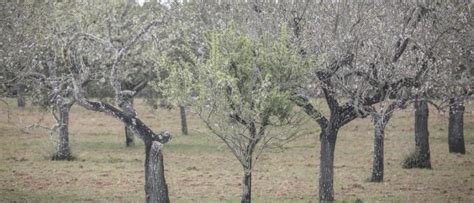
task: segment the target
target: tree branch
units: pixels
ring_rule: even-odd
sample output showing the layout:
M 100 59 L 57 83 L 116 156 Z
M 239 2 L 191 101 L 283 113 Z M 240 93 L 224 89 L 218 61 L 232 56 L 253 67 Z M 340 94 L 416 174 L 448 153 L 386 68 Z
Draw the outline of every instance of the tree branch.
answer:
M 290 100 L 298 106 L 302 108 L 306 114 L 312 118 L 314 120 L 323 128 L 327 127 L 328 121 L 322 114 L 321 112 L 320 112 L 316 109 L 314 107 L 309 101 L 307 98 L 301 95 L 294 95 L 290 97 Z

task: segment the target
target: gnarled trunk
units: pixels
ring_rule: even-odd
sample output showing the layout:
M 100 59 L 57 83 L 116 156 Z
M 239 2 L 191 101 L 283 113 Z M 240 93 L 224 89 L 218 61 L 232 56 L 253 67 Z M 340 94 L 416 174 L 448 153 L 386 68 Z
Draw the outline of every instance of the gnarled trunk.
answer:
M 17 106 L 20 108 L 24 108 L 26 105 L 25 98 L 24 93 L 25 95 L 26 86 L 24 84 L 18 83 L 17 83 L 15 87 L 17 96 Z
M 383 181 L 384 171 L 384 134 L 385 126 L 382 120 L 380 120 L 384 118 L 381 118 L 381 117 L 374 120 L 375 125 L 374 142 L 374 147 L 373 164 L 372 173 L 370 181 L 375 182 L 381 182 Z
M 415 106 L 415 140 L 416 148 L 415 154 L 417 163 L 415 166 L 419 168 L 431 168 L 430 156 L 429 139 L 428 120 L 429 116 L 429 112 L 428 105 L 426 101 L 416 101 Z
M 145 144 L 146 151 L 145 166 L 145 183 L 146 203 L 169 203 L 168 188 L 165 180 L 164 171 L 164 167 L 162 149 L 163 145 L 157 141 L 147 141 Z
M 320 136 L 321 147 L 320 152 L 320 168 L 319 191 L 319 197 L 320 201 L 334 201 L 334 190 L 333 186 L 334 178 L 334 156 L 336 140 L 338 131 L 335 129 L 323 129 Z
M 134 143 L 134 134 L 131 128 L 124 124 L 126 146 L 132 146 Z M 135 116 L 135 113 L 133 109 L 131 109 L 123 108 L 123 112 L 128 116 Z M 125 98 L 125 102 L 128 102 L 130 105 L 130 107 L 133 107 L 133 103 L 134 101 L 132 96 L 127 96 L 123 98 Z
M 59 136 L 56 145 L 56 149 L 52 157 L 53 160 L 70 160 L 72 157 L 69 145 L 69 135 L 68 130 L 69 118 L 69 114 L 71 106 L 70 104 L 58 104 L 57 106 L 59 114 Z
M 463 130 L 463 117 L 465 108 L 463 102 L 462 98 L 452 98 L 451 100 L 450 98 L 449 121 L 448 141 L 449 147 L 449 152 L 452 153 L 458 153 L 465 154 L 465 147 Z
M 179 105 L 180 111 L 181 122 L 181 126 L 182 134 L 184 135 L 188 135 L 188 130 L 186 114 L 186 109 L 184 105 Z

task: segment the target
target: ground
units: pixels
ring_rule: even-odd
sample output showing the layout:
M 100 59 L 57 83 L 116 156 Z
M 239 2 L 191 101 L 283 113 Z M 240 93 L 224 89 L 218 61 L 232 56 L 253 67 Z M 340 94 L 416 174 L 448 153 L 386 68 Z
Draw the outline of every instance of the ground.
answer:
M 136 146 L 126 148 L 123 126 L 120 122 L 104 114 L 88 111 L 75 105 L 71 113 L 70 135 L 72 152 L 77 158 L 73 161 L 52 161 L 48 159 L 53 149 L 53 138 L 48 131 L 31 125 L 35 123 L 50 127 L 53 123 L 49 112 L 30 106 L 22 110 L 16 108 L 13 100 L 9 99 L 9 108 L 0 102 L 0 202 L 11 201 L 41 201 L 52 202 L 87 201 L 144 202 L 144 150 L 142 142 L 136 138 Z M 401 164 L 403 158 L 414 149 L 413 110 L 409 109 L 396 113 L 386 131 L 385 159 L 386 163 L 385 180 L 382 184 L 366 182 L 372 167 L 373 128 L 369 119 L 359 119 L 346 126 L 340 131 L 336 147 L 335 170 L 335 196 L 338 201 L 391 202 L 474 202 L 474 104 L 467 104 L 464 128 L 467 155 L 449 154 L 447 142 L 448 114 L 431 109 L 429 121 L 431 154 L 433 169 L 402 169 Z M 190 136 L 181 136 L 179 126 L 179 112 L 175 110 L 161 110 L 153 111 L 138 99 L 137 108 L 140 117 L 156 131 L 170 130 L 175 136 L 164 148 L 166 175 L 172 202 L 238 202 L 241 188 L 242 169 L 238 162 L 228 150 L 225 145 L 208 132 L 196 116 L 188 115 Z M 281 148 L 272 148 L 266 151 L 257 162 L 253 178 L 253 197 L 256 202 L 316 202 L 319 167 L 319 149 L 318 132 L 313 132 Z M 310 127 L 318 128 L 315 123 L 309 123 Z

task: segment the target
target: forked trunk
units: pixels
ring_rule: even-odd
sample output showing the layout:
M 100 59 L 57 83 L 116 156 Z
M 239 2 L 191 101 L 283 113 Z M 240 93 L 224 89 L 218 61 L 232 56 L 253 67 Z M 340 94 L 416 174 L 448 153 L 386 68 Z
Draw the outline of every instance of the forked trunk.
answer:
M 68 130 L 69 118 L 69 114 L 71 106 L 70 104 L 59 104 L 57 106 L 59 113 L 59 135 L 56 145 L 56 149 L 53 155 L 52 159 L 55 160 L 70 160 L 72 157 L 69 145 L 69 135 Z
M 134 134 L 131 128 L 129 127 L 125 124 L 124 126 L 126 142 L 126 146 L 132 146 L 134 143 Z M 124 108 L 123 111 L 126 115 L 130 116 L 134 116 L 135 114 L 134 110 L 132 109 L 128 109 Z M 133 107 L 133 97 L 129 96 L 125 97 L 126 102 L 129 102 L 131 107 Z
M 453 98 L 450 100 L 449 119 L 449 129 L 448 134 L 449 152 L 452 153 L 458 153 L 465 154 L 465 148 L 463 128 L 463 117 L 465 108 L 463 102 L 462 98 Z
M 156 141 L 146 142 L 145 145 L 146 150 L 145 167 L 145 183 L 146 203 L 169 203 L 168 188 L 165 180 L 164 171 L 164 167 L 162 149 L 163 145 Z
M 376 118 L 378 119 L 374 121 L 375 123 L 374 151 L 373 160 L 373 164 L 372 173 L 370 181 L 375 182 L 381 182 L 383 181 L 384 171 L 384 132 L 385 126 L 382 120 L 381 119 L 383 118 Z
M 416 167 L 421 168 L 431 168 L 430 156 L 429 139 L 428 120 L 429 116 L 429 112 L 428 105 L 426 101 L 416 101 L 415 106 L 415 140 L 416 148 L 415 154 L 417 162 Z
M 186 114 L 186 107 L 183 105 L 179 105 L 180 111 L 181 122 L 181 126 L 182 134 L 184 135 L 188 135 L 188 128 Z
M 319 197 L 320 201 L 334 201 L 334 190 L 333 186 L 334 178 L 334 157 L 335 147 L 337 135 L 337 130 L 331 129 L 326 129 L 321 132 L 320 139 L 321 144 L 320 155 L 320 168 L 319 191 Z

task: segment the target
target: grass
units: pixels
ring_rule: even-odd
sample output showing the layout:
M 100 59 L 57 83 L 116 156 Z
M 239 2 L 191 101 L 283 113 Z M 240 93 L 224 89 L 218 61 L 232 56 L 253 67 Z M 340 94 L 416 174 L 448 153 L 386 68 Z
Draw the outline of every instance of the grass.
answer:
M 143 144 L 137 137 L 135 146 L 126 148 L 123 124 L 103 114 L 87 111 L 75 105 L 71 113 L 70 136 L 72 152 L 77 159 L 73 161 L 50 161 L 48 158 L 52 152 L 54 138 L 47 131 L 40 128 L 24 128 L 42 119 L 41 125 L 51 126 L 53 122 L 48 112 L 42 112 L 30 106 L 23 110 L 14 108 L 14 101 L 10 100 L 10 120 L 6 115 L 7 108 L 0 103 L 0 202 L 18 201 L 23 202 L 67 202 L 71 201 L 118 202 L 144 202 L 144 174 L 143 170 L 144 152 Z M 386 130 L 385 155 L 385 181 L 381 183 L 367 182 L 371 169 L 373 142 L 373 128 L 369 119 L 358 119 L 341 129 L 336 146 L 335 171 L 335 195 L 337 200 L 343 202 L 448 202 L 474 202 L 474 116 L 472 112 L 474 104 L 466 106 L 465 129 L 466 155 L 448 154 L 447 129 L 448 115 L 440 113 L 432 109 L 430 113 L 430 139 L 432 170 L 416 169 L 403 169 L 401 164 L 405 156 L 413 150 L 414 146 L 412 110 L 398 111 Z M 190 136 L 180 136 L 178 110 L 160 110 L 153 112 L 139 99 L 136 106 L 140 117 L 156 131 L 168 130 L 175 136 L 164 148 L 166 175 L 172 202 L 239 202 L 242 169 L 238 162 L 222 143 L 209 133 L 196 116 L 190 114 L 188 120 Z M 317 134 L 305 136 L 289 144 L 283 149 L 272 149 L 263 154 L 257 162 L 253 178 L 253 191 L 254 202 L 315 202 L 317 198 L 317 185 L 319 169 L 319 143 Z

